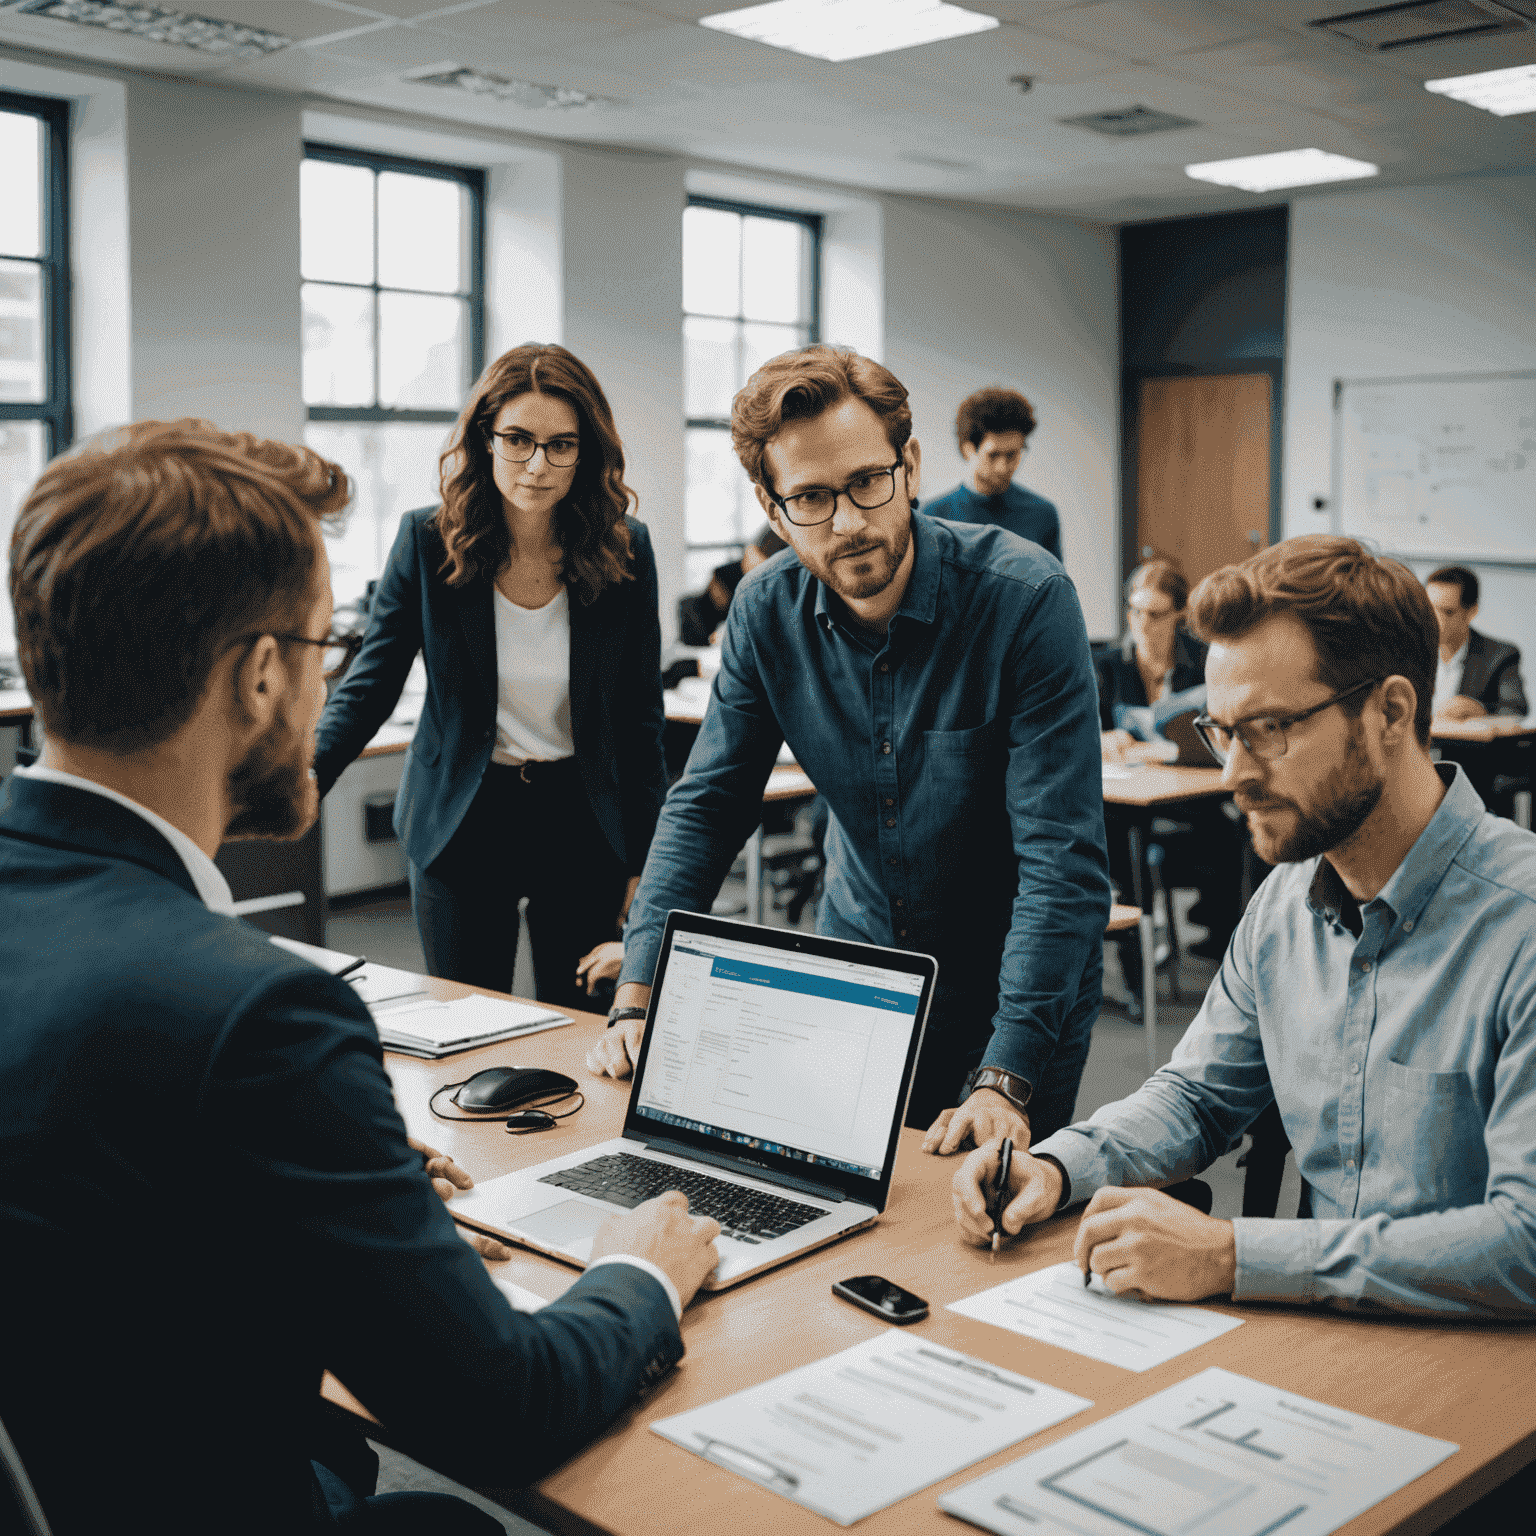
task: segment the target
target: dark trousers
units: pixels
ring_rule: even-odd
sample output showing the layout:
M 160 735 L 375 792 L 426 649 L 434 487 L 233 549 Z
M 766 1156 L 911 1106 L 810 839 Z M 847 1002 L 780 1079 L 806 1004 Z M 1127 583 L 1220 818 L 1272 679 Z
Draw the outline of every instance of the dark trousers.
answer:
M 617 938 L 616 923 L 627 876 L 591 811 L 575 758 L 529 766 L 526 780 L 518 767 L 489 764 L 478 793 L 447 847 L 425 872 L 410 866 L 412 904 L 430 975 L 501 991 L 510 991 L 516 958 L 519 901 L 525 897 L 539 1000 L 560 1008 L 595 1007 L 575 981 L 576 962 L 595 945 Z

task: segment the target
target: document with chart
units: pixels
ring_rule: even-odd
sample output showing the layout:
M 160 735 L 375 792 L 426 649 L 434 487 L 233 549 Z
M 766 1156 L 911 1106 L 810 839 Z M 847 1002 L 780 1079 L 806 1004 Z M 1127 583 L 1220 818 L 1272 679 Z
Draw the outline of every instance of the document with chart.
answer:
M 1242 1319 L 1202 1307 L 1146 1301 L 1114 1295 L 1096 1276 L 1091 1286 L 1084 1288 L 1081 1270 L 1070 1261 L 1037 1271 L 950 1304 L 948 1310 L 1114 1365 L 1140 1373 L 1240 1326 Z
M 1456 1445 L 1349 1413 L 1215 1367 L 940 1497 L 940 1508 L 1001 1536 L 1287 1536 L 1324 1536 L 1455 1453 Z
M 653 1430 L 674 1443 L 846 1526 L 932 1483 L 1091 1406 L 1090 1401 L 893 1329 L 854 1347 L 707 1406 L 652 1424 Z

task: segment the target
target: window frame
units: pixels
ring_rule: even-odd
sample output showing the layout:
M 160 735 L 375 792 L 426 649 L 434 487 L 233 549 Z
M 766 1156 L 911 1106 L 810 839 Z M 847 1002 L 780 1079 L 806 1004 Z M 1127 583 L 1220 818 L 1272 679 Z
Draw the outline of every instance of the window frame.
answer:
M 47 459 L 51 460 L 70 446 L 74 438 L 71 319 L 72 289 L 69 235 L 69 101 L 0 90 L 0 110 L 40 118 L 43 127 L 42 144 L 43 255 L 36 258 L 5 255 L 6 260 L 35 261 L 40 269 L 43 296 L 44 360 L 47 389 L 42 401 L 0 401 L 0 422 L 42 421 L 47 430 Z
M 809 236 L 809 287 L 807 319 L 807 346 L 821 340 L 822 278 L 822 257 L 825 219 L 821 213 L 691 193 L 686 198 L 686 207 L 700 207 L 751 217 L 767 218 L 800 225 Z M 713 551 L 740 557 L 746 547 L 743 541 L 714 541 L 695 543 L 687 540 L 685 522 L 684 558 L 696 552 Z M 684 414 L 685 441 L 688 432 L 695 429 L 729 430 L 730 418 L 697 417 Z M 751 322 L 741 311 L 733 316 L 696 316 L 682 307 L 683 332 L 689 318 L 725 319 L 738 326 Z
M 465 187 L 469 193 L 469 290 L 451 296 L 467 300 L 469 311 L 469 378 L 464 387 L 466 392 L 484 368 L 485 318 L 485 251 L 484 247 L 486 174 L 483 168 L 461 166 L 306 140 L 303 145 L 303 158 L 363 167 L 375 172 L 395 172 L 450 181 Z M 450 424 L 457 420 L 461 408 L 424 409 L 389 407 L 376 404 L 365 406 L 312 405 L 306 402 L 306 417 L 309 422 Z M 379 373 L 378 294 L 415 291 L 378 283 L 378 210 L 375 202 L 373 232 L 375 258 L 373 279 L 370 285 L 305 279 L 300 268 L 300 284 L 313 281 L 327 286 L 368 289 L 374 296 L 373 318 L 374 392 L 377 401 Z

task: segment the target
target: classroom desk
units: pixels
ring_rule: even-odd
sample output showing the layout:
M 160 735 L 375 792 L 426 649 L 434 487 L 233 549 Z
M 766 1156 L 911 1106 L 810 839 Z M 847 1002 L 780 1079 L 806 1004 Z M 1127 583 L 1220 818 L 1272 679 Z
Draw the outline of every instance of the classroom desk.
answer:
M 1297 1307 L 1219 1304 L 1246 1323 L 1196 1351 L 1142 1374 L 1124 1371 L 946 1312 L 945 1303 L 1070 1256 L 1077 1217 L 1059 1217 L 1003 1251 L 996 1266 L 958 1238 L 948 1189 L 957 1160 L 924 1156 L 918 1131 L 904 1130 L 888 1212 L 876 1226 L 726 1292 L 702 1297 L 685 1312 L 683 1364 L 588 1448 L 530 1488 L 481 1490 L 552 1532 L 719 1536 L 720 1532 L 830 1533 L 832 1523 L 663 1441 L 646 1426 L 862 1341 L 880 1330 L 879 1322 L 830 1296 L 831 1282 L 855 1274 L 877 1272 L 929 1299 L 932 1314 L 910 1332 L 1090 1398 L 1094 1406 L 1066 1423 L 996 1455 L 859 1523 L 868 1536 L 955 1535 L 969 1529 L 937 1510 L 936 1495 L 1214 1365 L 1347 1409 L 1459 1443 L 1460 1452 L 1341 1529 L 1350 1536 L 1429 1532 L 1536 1457 L 1536 1397 L 1528 1387 L 1536 1359 L 1536 1330 L 1514 1325 L 1446 1325 L 1419 1320 L 1364 1320 Z M 474 1177 L 486 1179 L 619 1133 L 629 1084 L 588 1077 L 582 1058 L 605 1026 L 596 1015 L 579 1015 L 574 1026 L 433 1063 L 391 1054 L 385 1059 L 410 1133 L 453 1155 Z M 585 1109 L 547 1134 L 509 1138 L 498 1121 L 480 1125 L 438 1123 L 425 1108 L 431 1088 L 489 1065 L 513 1063 L 565 1070 L 589 1095 Z M 522 1252 L 491 1271 L 550 1299 L 564 1292 L 577 1271 L 543 1256 Z M 340 1409 L 363 1412 L 338 1383 L 328 1377 L 324 1396 Z M 433 980 L 431 990 L 446 998 L 472 990 Z M 369 1421 L 367 1432 L 388 1442 L 389 1430 Z
M 1506 785 L 1529 784 L 1536 775 L 1536 717 L 1486 716 L 1464 721 L 1436 721 L 1432 723 L 1431 745 L 1438 749 L 1441 759 L 1460 763 L 1480 795 L 1496 814 L 1510 812 L 1521 827 L 1531 828 L 1531 805 L 1506 788 L 1495 789 L 1500 780 Z

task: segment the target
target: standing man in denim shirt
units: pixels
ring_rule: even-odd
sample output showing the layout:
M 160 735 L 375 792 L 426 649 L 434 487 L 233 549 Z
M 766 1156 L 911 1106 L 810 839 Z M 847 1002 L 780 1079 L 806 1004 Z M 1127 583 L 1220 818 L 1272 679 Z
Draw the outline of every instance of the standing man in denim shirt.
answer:
M 1207 642 L 1208 714 L 1200 723 L 1264 859 L 1279 865 L 1250 903 L 1202 1009 L 1170 1062 L 1134 1094 L 1040 1144 L 1015 1162 L 1006 1232 L 1086 1198 L 1075 1257 L 1114 1289 L 1181 1301 L 1215 1295 L 1427 1313 L 1450 1318 L 1536 1319 L 1536 836 L 1487 813 L 1460 768 L 1427 756 L 1439 634 L 1429 600 L 1410 571 L 1347 538 L 1312 536 L 1291 540 L 1205 579 L 1189 604 L 1195 627 Z M 1232 1148 L 1271 1102 L 1277 1106 L 1304 1182 L 1303 1220 L 1211 1219 L 1152 1187 L 1189 1177 Z M 981 1146 L 955 1176 L 956 1218 L 978 1240 L 990 1235 L 979 1196 L 997 1161 L 996 1144 Z
M 776 532 L 792 546 L 743 579 L 730 609 L 712 701 L 685 774 L 668 797 L 630 917 L 615 1013 L 645 1003 L 668 909 L 707 910 L 736 854 L 761 817 L 763 787 L 784 740 L 831 806 L 822 933 L 935 954 L 941 966 L 907 1121 L 930 1129 L 925 1148 L 946 1154 L 1006 1134 L 1024 1145 L 1069 1121 L 1101 994 L 1102 941 L 1109 905 L 1094 677 L 1077 595 L 1057 560 L 996 527 L 957 526 L 912 513 L 921 464 L 904 386 L 882 366 L 848 350 L 817 345 L 777 357 L 755 374 L 733 403 L 732 443 Z M 588 1057 L 592 1070 L 626 1076 L 638 1050 L 643 1020 L 625 1017 Z

